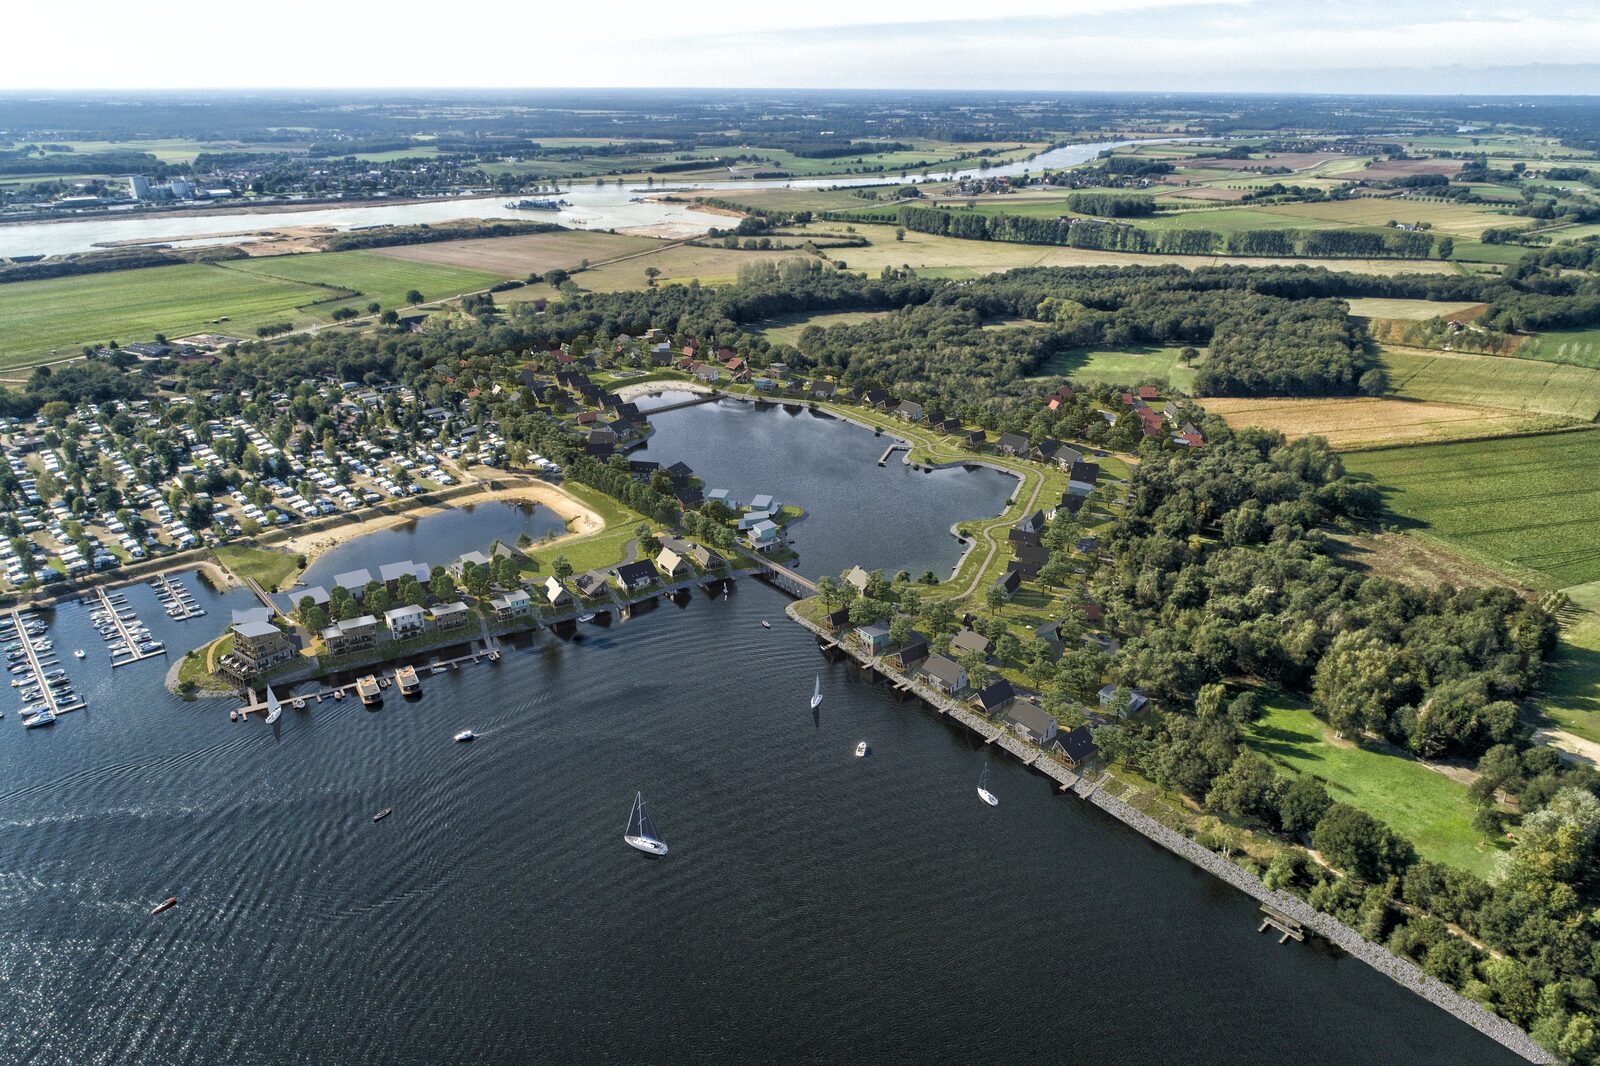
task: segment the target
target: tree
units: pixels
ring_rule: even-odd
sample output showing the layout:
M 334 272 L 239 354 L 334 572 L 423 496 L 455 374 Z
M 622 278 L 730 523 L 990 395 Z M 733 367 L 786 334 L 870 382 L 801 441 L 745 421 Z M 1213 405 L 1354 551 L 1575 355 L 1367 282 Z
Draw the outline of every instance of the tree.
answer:
M 1379 883 L 1388 877 L 1401 873 L 1415 858 L 1410 844 L 1364 812 L 1344 804 L 1334 803 L 1313 831 L 1312 844 L 1332 864 L 1369 883 Z
M 1205 799 L 1206 806 L 1240 817 L 1268 821 L 1276 814 L 1283 785 L 1268 763 L 1258 755 L 1247 751 L 1240 754 L 1226 771 L 1215 779 Z
M 1308 775 L 1303 775 L 1295 778 L 1283 791 L 1278 800 L 1278 820 L 1284 831 L 1293 834 L 1308 832 L 1313 829 L 1332 805 L 1333 801 L 1320 781 Z
M 837 578 L 825 574 L 817 580 L 818 595 L 822 603 L 823 608 L 830 613 L 842 599 L 841 584 Z
M 561 555 L 554 560 L 552 566 L 552 573 L 559 580 L 564 581 L 572 575 L 573 569 L 566 556 Z
M 985 602 L 989 610 L 991 621 L 997 612 L 1006 602 L 1005 594 L 998 586 L 992 585 L 985 592 Z
M 431 572 L 429 584 L 429 590 L 432 595 L 441 600 L 447 600 L 454 596 L 457 590 L 454 579 L 443 566 L 434 566 Z
M 656 285 L 656 279 L 662 274 L 661 269 L 653 265 L 646 268 L 644 272 L 647 278 L 647 284 L 652 287 Z
M 414 288 L 407 291 L 405 296 L 405 300 L 408 305 L 415 305 L 424 302 L 424 295 L 418 290 Z

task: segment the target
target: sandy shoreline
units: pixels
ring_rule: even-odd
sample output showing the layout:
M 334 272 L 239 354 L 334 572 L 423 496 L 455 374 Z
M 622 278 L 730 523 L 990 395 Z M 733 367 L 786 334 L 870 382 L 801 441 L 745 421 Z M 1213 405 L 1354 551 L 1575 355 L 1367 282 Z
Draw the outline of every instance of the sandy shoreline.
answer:
M 394 514 L 384 514 L 334 528 L 292 537 L 270 547 L 307 556 L 308 562 L 331 550 L 365 535 L 396 527 L 412 521 L 448 510 L 490 502 L 526 502 L 544 505 L 567 522 L 567 532 L 549 541 L 541 542 L 541 546 L 596 532 L 604 528 L 604 521 L 584 504 L 555 485 L 542 481 L 530 480 L 515 483 L 496 489 L 486 487 L 479 491 L 453 498 L 446 502 L 424 506 Z

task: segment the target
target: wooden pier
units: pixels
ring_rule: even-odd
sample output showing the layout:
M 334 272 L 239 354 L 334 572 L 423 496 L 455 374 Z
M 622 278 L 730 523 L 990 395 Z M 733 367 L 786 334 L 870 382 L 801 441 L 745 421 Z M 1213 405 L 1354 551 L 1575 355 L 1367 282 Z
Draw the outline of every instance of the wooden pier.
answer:
M 1271 928 L 1282 934 L 1279 939 L 1280 945 L 1291 939 L 1302 943 L 1304 939 L 1304 929 L 1300 922 L 1282 913 L 1268 904 L 1264 904 L 1260 907 L 1264 918 L 1257 932 L 1264 932 Z
M 699 395 L 694 398 L 640 411 L 639 415 L 647 419 L 654 415 L 714 402 L 723 398 L 723 393 L 714 390 L 707 393 Z
M 783 566 L 763 557 L 758 557 L 763 571 L 758 574 L 779 589 L 798 598 L 817 594 L 819 590 L 816 584 L 796 571 Z
M 151 658 L 167 655 L 165 645 L 159 642 L 157 647 L 148 651 L 139 651 L 139 641 L 133 634 L 133 630 L 123 616 L 123 611 L 133 612 L 125 597 L 120 592 L 114 596 L 101 587 L 95 590 L 99 601 L 114 625 L 124 645 L 125 651 L 112 653 L 112 664 L 114 668 Z
M 902 442 L 899 442 L 889 445 L 879 459 L 877 465 L 884 467 L 891 456 L 895 451 L 904 450 L 909 451 L 909 445 Z
M 26 629 L 27 618 L 22 610 L 13 608 L 9 613 L 14 639 L 20 640 L 36 686 L 40 693 L 39 698 L 28 703 L 43 703 L 53 714 L 58 715 L 86 707 L 86 702 L 73 690 L 70 698 L 58 699 L 45 675 L 47 668 L 60 668 L 58 659 L 53 652 L 39 653 L 33 647 L 34 638 L 28 635 Z
M 419 676 L 437 674 L 457 669 L 461 666 L 485 661 L 496 662 L 502 657 L 498 644 L 491 636 L 480 649 L 447 659 L 433 661 L 424 666 L 415 668 Z M 347 698 L 359 704 L 358 681 L 352 681 L 347 684 L 332 686 L 312 692 L 299 694 L 280 700 L 282 704 L 301 711 L 325 701 L 341 702 Z M 385 690 L 401 691 L 398 674 L 407 667 L 397 667 L 391 670 L 370 674 L 378 679 L 381 695 Z M 253 714 L 266 715 L 267 705 L 264 698 L 257 699 L 252 689 L 248 703 L 233 709 L 242 720 Z

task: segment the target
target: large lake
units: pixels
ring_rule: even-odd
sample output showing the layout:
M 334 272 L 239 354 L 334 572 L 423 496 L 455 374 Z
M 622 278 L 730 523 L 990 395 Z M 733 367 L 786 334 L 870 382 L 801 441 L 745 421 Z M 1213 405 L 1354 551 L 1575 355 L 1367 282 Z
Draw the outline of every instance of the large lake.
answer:
M 81 605 L 54 611 L 50 637 L 90 657 L 63 662 L 91 706 L 46 730 L 22 730 L 8 702 L 0 740 L 0 972 L 7 992 L 0 1061 L 22 1063 L 213 1063 L 844 1062 L 1008 1061 L 1113 1064 L 1510 1064 L 1521 1060 L 1354 959 L 1257 934 L 1256 904 L 1004 757 L 992 759 L 993 809 L 973 794 L 986 754 L 973 738 L 820 657 L 811 635 L 782 621 L 783 595 L 745 580 L 729 598 L 695 597 L 571 639 L 540 632 L 510 648 L 502 662 L 424 678 L 423 697 L 368 711 L 351 701 L 286 712 L 277 726 L 228 723 L 226 701 L 185 703 L 163 691 L 164 659 L 113 670 Z M 807 454 L 804 419 L 702 407 L 693 433 L 736 453 Z M 126 592 L 143 619 L 175 650 L 202 642 L 251 596 L 208 592 L 189 576 L 208 617 L 175 624 L 141 583 Z M 809 561 L 821 557 L 835 523 L 905 534 L 944 521 L 907 496 L 905 513 L 818 511 L 797 529 Z M 660 862 L 636 854 L 619 839 L 639 788 L 673 852 Z M 873 461 L 841 489 L 871 504 L 900 474 Z M 805 704 L 819 673 L 826 699 L 815 718 Z M 149 907 L 175 893 L 180 905 L 154 918 Z M 664 416 L 655 446 L 666 448 L 675 416 Z M 449 739 L 469 726 L 483 737 L 470 746 Z
M 230 236 L 201 241 L 207 235 L 249 233 L 287 227 L 326 226 L 341 230 L 388 224 L 434 223 L 457 219 L 514 218 L 552 221 L 578 229 L 627 229 L 668 226 L 687 235 L 725 224 L 727 220 L 677 204 L 643 201 L 638 198 L 658 190 L 640 185 L 626 187 L 615 182 L 596 187 L 591 181 L 566 187 L 560 195 L 572 205 L 557 212 L 530 212 L 505 209 L 506 196 L 465 199 L 439 199 L 410 204 L 369 204 L 327 208 L 286 208 L 256 213 L 199 209 L 170 217 L 99 215 L 76 220 L 0 224 L 0 256 L 74 253 L 115 242 L 175 239 L 187 244 L 240 242 L 248 237 Z M 672 181 L 673 187 L 718 190 L 783 187 L 808 188 L 901 183 L 898 173 L 885 175 L 796 180 L 693 182 Z M 1033 160 L 995 166 L 981 173 L 996 176 L 1072 166 L 1093 158 L 1101 151 L 1128 141 L 1072 145 L 1042 153 Z M 934 169 L 935 176 L 954 174 Z
M 800 557 L 794 568 L 811 577 L 835 574 L 856 564 L 893 573 L 904 567 L 917 577 L 930 570 L 944 580 L 963 550 L 950 528 L 963 520 L 998 516 L 1018 483 L 1014 477 L 983 467 L 919 471 L 903 463 L 904 451 L 896 451 L 881 469 L 876 462 L 894 439 L 805 408 L 724 399 L 651 417 L 654 432 L 645 449 L 630 453 L 630 458 L 655 460 L 665 466 L 683 460 L 701 477 L 706 493 L 721 488 L 746 505 L 757 495 L 774 495 L 781 503 L 805 507 L 808 516 L 791 527 L 791 542 Z M 695 394 L 677 389 L 639 399 L 641 411 L 693 398 Z

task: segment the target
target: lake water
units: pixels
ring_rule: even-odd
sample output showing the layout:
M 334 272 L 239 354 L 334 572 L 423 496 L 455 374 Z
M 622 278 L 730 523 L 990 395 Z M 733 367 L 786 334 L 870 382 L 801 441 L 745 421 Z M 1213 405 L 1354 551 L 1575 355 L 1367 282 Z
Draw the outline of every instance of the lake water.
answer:
M 998 809 L 973 794 L 986 754 L 971 736 L 820 656 L 811 635 L 783 620 L 784 596 L 748 579 L 727 598 L 694 597 L 566 638 L 542 631 L 512 644 L 501 662 L 424 678 L 421 699 L 315 704 L 275 724 L 228 722 L 228 701 L 184 703 L 164 691 L 162 658 L 113 671 L 82 605 L 51 612 L 55 647 L 90 651 L 64 667 L 91 705 L 47 730 L 22 730 L 9 703 L 0 738 L 0 970 L 9 1001 L 0 1028 L 0 1062 L 140 1064 L 658 1062 L 1058 1062 L 1106 1064 L 1512 1064 L 1516 1057 L 1355 960 L 1318 945 L 1283 945 L 1258 933 L 1255 903 L 1001 755 L 990 764 Z M 809 558 L 821 558 L 838 522 L 868 531 L 859 553 L 869 565 L 927 550 L 930 563 L 949 553 L 919 531 L 942 523 L 918 483 L 874 462 L 850 474 L 861 510 L 821 508 L 798 529 Z M 660 418 L 662 448 L 678 422 L 735 454 L 807 456 L 842 424 L 716 404 Z M 126 590 L 138 613 L 175 652 L 213 636 L 248 592 L 214 593 L 186 577 L 209 616 L 171 622 L 145 584 Z M 643 790 L 672 854 L 654 862 L 620 841 L 634 790 Z M 799 499 L 815 485 L 780 482 L 788 464 L 731 466 Z M 805 705 L 818 674 L 826 697 L 815 717 Z M 455 553 L 396 543 L 418 561 Z M 175 893 L 180 905 L 152 918 L 149 907 Z M 468 746 L 449 739 L 468 726 L 483 738 Z
M 537 541 L 548 535 L 559 535 L 566 530 L 564 521 L 550 509 L 527 502 L 492 501 L 459 507 L 447 507 L 425 517 L 351 540 L 315 559 L 301 577 L 301 585 L 332 587 L 334 575 L 358 569 L 369 569 L 375 577 L 381 564 L 411 560 L 431 566 L 448 564 L 469 551 L 487 552 L 496 538 L 515 547 L 523 534 Z
M 904 451 L 896 451 L 882 469 L 876 462 L 893 439 L 808 409 L 725 399 L 651 417 L 655 431 L 644 450 L 630 453 L 630 457 L 655 460 L 665 467 L 682 460 L 695 470 L 707 493 L 721 487 L 746 505 L 755 495 L 773 495 L 782 503 L 806 508 L 807 517 L 791 526 L 791 542 L 801 559 L 793 566 L 807 576 L 835 575 L 855 564 L 893 574 L 903 567 L 917 577 L 930 570 L 943 580 L 959 560 L 962 547 L 950 528 L 961 521 L 999 515 L 1017 484 L 1016 478 L 982 466 L 921 472 L 903 463 Z M 677 389 L 638 401 L 642 410 L 692 398 L 695 394 Z
M 0 256 L 65 254 L 86 251 L 106 243 L 173 238 L 183 244 L 237 243 L 246 238 L 232 236 L 201 240 L 208 235 L 246 233 L 300 226 L 326 226 L 342 230 L 379 225 L 435 223 L 451 220 L 513 218 L 552 221 L 577 229 L 627 229 L 668 226 L 685 235 L 728 224 L 725 218 L 691 210 L 684 204 L 633 201 L 658 190 L 641 185 L 593 185 L 592 180 L 565 188 L 560 195 L 572 204 L 558 212 L 508 210 L 506 196 L 434 200 L 411 204 L 365 204 L 350 207 L 282 209 L 255 213 L 195 209 L 193 213 L 167 217 L 100 215 L 79 220 L 0 224 Z M 789 187 L 802 188 L 894 184 L 918 178 L 893 174 L 819 179 L 690 182 L 671 180 L 671 186 L 707 190 Z M 1128 141 L 1072 145 L 1042 153 L 1033 160 L 995 166 L 980 173 L 995 176 L 1068 167 L 1091 159 L 1101 151 Z M 936 177 L 980 171 L 935 172 Z

